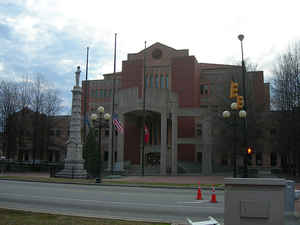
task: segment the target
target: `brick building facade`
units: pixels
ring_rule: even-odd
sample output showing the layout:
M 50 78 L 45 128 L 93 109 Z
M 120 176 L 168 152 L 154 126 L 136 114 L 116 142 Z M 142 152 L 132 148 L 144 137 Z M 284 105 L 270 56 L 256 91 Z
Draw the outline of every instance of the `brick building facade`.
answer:
M 127 165 L 133 165 L 141 167 L 143 156 L 145 168 L 151 168 L 156 167 L 158 172 L 163 175 L 169 173 L 175 175 L 181 172 L 201 171 L 205 174 L 230 169 L 232 165 L 231 155 L 232 153 L 231 128 L 227 126 L 222 116 L 222 112 L 229 109 L 232 101 L 229 97 L 230 83 L 232 79 L 242 85 L 242 66 L 205 63 L 199 63 L 194 56 L 190 56 L 188 50 L 177 50 L 160 43 L 156 43 L 138 53 L 128 54 L 127 60 L 122 61 L 122 71 L 116 74 L 115 105 L 115 112 L 126 128 L 124 134 L 116 134 L 113 143 L 111 133 L 104 137 L 102 149 L 106 161 L 117 163 L 120 170 L 127 169 Z M 269 84 L 264 83 L 263 71 L 247 72 L 246 79 L 247 102 L 249 107 L 249 122 L 253 124 L 259 116 L 263 115 L 265 111 L 269 111 L 270 103 Z M 103 80 L 95 80 L 83 81 L 82 113 L 84 105 L 85 93 L 87 89 L 87 111 L 89 115 L 101 105 L 105 107 L 105 111 L 112 112 L 113 74 L 105 74 Z M 143 86 L 145 86 L 145 114 L 146 124 L 150 131 L 150 141 L 146 145 L 142 157 L 143 125 Z M 252 147 L 258 139 L 252 138 L 250 143 Z M 241 153 L 237 161 L 241 162 Z M 239 146 L 239 153 L 243 152 Z M 111 169 L 110 162 L 107 169 Z M 240 84 L 240 96 L 242 92 Z

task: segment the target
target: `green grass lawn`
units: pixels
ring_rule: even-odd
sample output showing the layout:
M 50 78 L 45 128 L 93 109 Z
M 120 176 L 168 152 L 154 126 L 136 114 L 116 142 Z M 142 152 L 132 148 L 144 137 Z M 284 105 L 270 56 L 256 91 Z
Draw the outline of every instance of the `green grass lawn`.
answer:
M 169 223 L 156 223 L 137 221 L 129 221 L 113 219 L 104 219 L 92 218 L 72 216 L 56 215 L 55 214 L 39 213 L 28 212 L 16 210 L 2 209 L 0 207 L 0 225 L 169 225 Z

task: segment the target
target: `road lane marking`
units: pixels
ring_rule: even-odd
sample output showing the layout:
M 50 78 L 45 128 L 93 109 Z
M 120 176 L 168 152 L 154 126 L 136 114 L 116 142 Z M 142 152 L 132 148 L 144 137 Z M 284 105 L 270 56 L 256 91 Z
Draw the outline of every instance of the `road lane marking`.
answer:
M 125 205 L 140 206 L 157 207 L 162 208 L 166 207 L 173 208 L 183 208 L 181 207 L 188 208 L 193 208 L 193 206 L 179 205 L 173 205 L 175 204 L 169 205 L 165 205 L 150 203 L 129 202 L 122 202 L 106 201 L 102 201 L 96 200 L 68 198 L 58 197 L 50 197 L 34 195 L 29 196 L 27 195 L 22 194 L 4 193 L 0 193 L 0 197 L 1 195 L 8 196 L 13 196 L 18 197 L 18 196 L 34 198 L 43 200 L 47 200 L 47 199 L 51 200 L 55 199 L 56 200 L 75 201 L 82 202 L 92 202 L 102 204 L 106 204 L 108 203 L 118 205 Z M 219 207 L 200 207 L 203 208 L 221 208 Z
M 198 201 L 188 202 L 176 202 L 179 204 L 184 204 L 197 203 L 205 203 L 210 201 L 208 200 L 196 200 Z

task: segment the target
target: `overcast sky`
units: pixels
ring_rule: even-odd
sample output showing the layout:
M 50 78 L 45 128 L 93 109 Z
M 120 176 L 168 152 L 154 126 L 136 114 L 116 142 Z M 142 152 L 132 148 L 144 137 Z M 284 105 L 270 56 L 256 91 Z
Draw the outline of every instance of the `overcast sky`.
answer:
M 59 89 L 64 100 L 64 105 L 70 108 L 71 98 L 71 90 L 74 84 L 74 74 L 77 65 L 81 66 L 83 72 L 80 78 L 85 80 L 86 46 L 90 46 L 89 65 L 89 79 L 99 79 L 103 73 L 113 72 L 114 33 L 117 33 L 117 71 L 121 71 L 121 62 L 126 59 L 128 53 L 134 53 L 143 49 L 145 40 L 149 46 L 157 41 L 176 49 L 189 49 L 190 55 L 196 56 L 198 62 L 229 64 L 233 64 L 241 59 L 240 43 L 236 36 L 241 33 L 245 34 L 244 45 L 244 56 L 258 65 L 260 70 L 264 71 L 266 82 L 272 75 L 272 65 L 280 53 L 287 49 L 288 45 L 300 39 L 299 23 L 300 19 L 300 0 L 286 0 L 282 1 L 270 0 L 196 0 L 192 1 L 162 0 L 158 1 L 130 0 L 117 0 L 111 1 L 89 0 L 0 0 L 0 80 L 17 79 L 25 74 L 41 74 Z

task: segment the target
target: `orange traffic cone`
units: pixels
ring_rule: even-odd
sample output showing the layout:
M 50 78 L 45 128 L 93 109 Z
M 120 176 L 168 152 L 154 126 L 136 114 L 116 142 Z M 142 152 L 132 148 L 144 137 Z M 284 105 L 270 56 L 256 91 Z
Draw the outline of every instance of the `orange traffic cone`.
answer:
M 215 188 L 216 187 L 212 186 L 212 192 L 211 201 L 209 202 L 213 203 L 217 203 L 215 191 Z
M 197 200 L 202 200 L 202 195 L 200 187 L 200 182 L 199 184 L 197 194 Z

